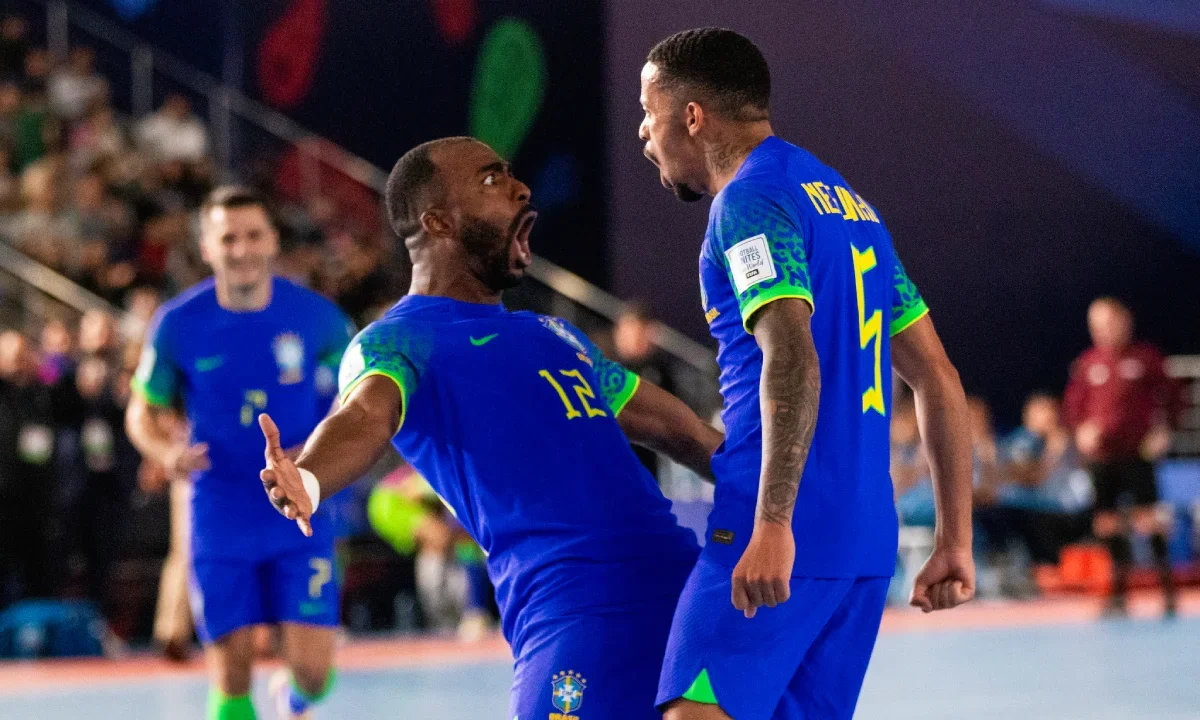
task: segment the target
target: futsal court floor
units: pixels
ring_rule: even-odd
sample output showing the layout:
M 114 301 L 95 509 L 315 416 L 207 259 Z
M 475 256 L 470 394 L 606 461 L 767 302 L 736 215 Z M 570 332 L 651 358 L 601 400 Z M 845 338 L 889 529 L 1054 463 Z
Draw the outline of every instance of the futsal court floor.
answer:
M 1027 720 L 1200 720 L 1200 592 L 1185 596 L 1180 617 L 1168 623 L 1158 618 L 1160 603 L 1152 596 L 1135 598 L 1132 620 L 1097 621 L 1097 602 L 1083 599 L 1044 600 L 1027 603 L 978 603 L 944 614 L 924 616 L 914 611 L 889 611 L 855 717 L 861 720 Z M 507 693 L 511 672 L 507 647 L 496 637 L 475 646 L 462 646 L 450 640 L 420 639 L 351 642 L 341 650 L 339 685 L 317 716 L 323 720 L 450 720 L 507 720 Z M 59 661 L 0 664 L 0 720 L 203 720 L 206 689 L 203 668 L 199 661 L 176 667 L 145 655 L 118 661 Z M 268 720 L 264 693 L 269 666 L 256 675 L 255 692 L 262 720 Z M 585 703 L 577 716 L 589 720 Z

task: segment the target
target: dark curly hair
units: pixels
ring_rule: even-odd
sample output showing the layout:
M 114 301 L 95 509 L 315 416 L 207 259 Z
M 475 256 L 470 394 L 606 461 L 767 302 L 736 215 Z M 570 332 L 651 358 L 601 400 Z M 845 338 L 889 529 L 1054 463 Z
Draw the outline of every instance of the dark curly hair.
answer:
M 714 110 L 735 120 L 748 121 L 766 120 L 769 116 L 770 74 L 768 64 L 758 47 L 746 37 L 730 29 L 709 27 L 681 31 L 659 42 L 649 53 L 647 61 L 656 65 L 660 73 L 658 81 L 664 88 L 673 91 L 685 88 L 698 94 L 697 99 L 708 104 Z

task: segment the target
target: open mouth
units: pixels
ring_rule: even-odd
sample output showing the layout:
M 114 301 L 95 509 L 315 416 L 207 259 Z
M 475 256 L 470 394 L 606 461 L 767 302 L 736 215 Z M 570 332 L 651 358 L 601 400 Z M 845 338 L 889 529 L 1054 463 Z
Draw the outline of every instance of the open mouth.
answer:
M 520 269 L 526 269 L 532 262 L 532 253 L 530 247 L 529 237 L 537 217 L 537 211 L 527 210 L 521 218 L 513 235 L 514 264 Z

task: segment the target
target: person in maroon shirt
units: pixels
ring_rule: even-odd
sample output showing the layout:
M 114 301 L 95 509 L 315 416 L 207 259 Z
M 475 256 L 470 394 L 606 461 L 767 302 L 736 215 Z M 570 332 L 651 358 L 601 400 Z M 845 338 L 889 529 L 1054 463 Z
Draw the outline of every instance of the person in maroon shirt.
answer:
M 1150 344 L 1133 342 L 1133 319 L 1129 309 L 1115 299 L 1103 298 L 1094 301 L 1088 310 L 1088 325 L 1094 345 L 1074 362 L 1064 400 L 1065 419 L 1074 432 L 1077 448 L 1088 462 L 1095 487 L 1094 534 L 1108 544 L 1114 562 L 1114 581 L 1106 613 L 1120 616 L 1126 613 L 1125 596 L 1132 555 L 1130 541 L 1130 529 L 1150 535 L 1155 561 L 1161 575 L 1167 617 L 1174 616 L 1176 603 L 1167 549 L 1166 526 L 1156 511 L 1158 496 L 1153 463 L 1165 455 L 1171 445 L 1171 424 L 1177 413 L 1178 392 L 1165 372 L 1163 356 Z M 1127 514 L 1121 512 L 1126 501 L 1132 506 Z

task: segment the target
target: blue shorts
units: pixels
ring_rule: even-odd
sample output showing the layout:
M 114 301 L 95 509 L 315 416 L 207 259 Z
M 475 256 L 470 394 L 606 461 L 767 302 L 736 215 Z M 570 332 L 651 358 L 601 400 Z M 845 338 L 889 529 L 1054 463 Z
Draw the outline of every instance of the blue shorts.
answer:
M 733 720 L 835 720 L 852 718 L 882 618 L 889 582 L 889 578 L 825 579 L 800 577 L 790 580 L 791 599 L 774 608 L 760 608 L 750 620 L 731 603 L 731 568 L 711 562 L 703 554 L 688 580 L 673 620 L 656 702 L 661 706 L 686 695 L 695 686 L 702 687 L 706 678 L 717 703 Z
M 521 651 L 515 662 L 515 671 L 507 717 L 522 720 L 662 720 L 654 705 L 655 694 L 675 604 L 674 597 L 632 608 L 616 610 L 603 614 L 560 617 L 545 621 L 526 632 Z
M 331 541 L 319 542 L 310 550 L 294 550 L 276 556 L 254 560 L 219 558 L 199 558 L 193 561 L 191 580 L 191 603 L 197 631 L 202 642 L 209 644 L 237 629 L 255 624 L 289 622 L 334 627 L 338 626 L 340 593 Z

